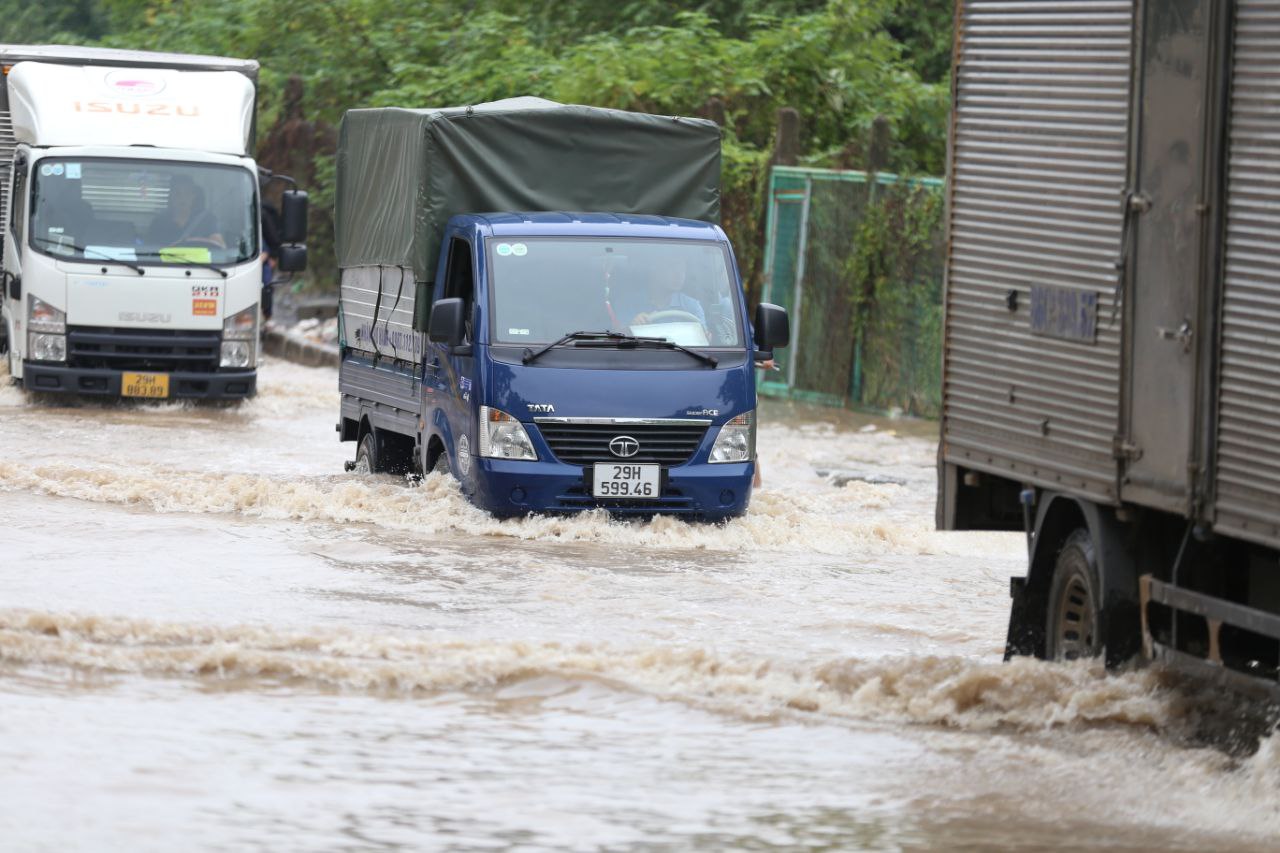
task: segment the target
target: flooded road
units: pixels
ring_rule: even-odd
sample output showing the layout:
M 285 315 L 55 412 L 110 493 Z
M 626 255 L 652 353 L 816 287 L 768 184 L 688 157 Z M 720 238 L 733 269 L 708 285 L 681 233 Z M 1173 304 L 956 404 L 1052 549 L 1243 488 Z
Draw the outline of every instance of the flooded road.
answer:
M 934 442 L 926 430 L 834 413 L 773 408 L 760 434 L 766 481 L 747 517 L 724 526 L 693 527 L 666 519 L 624 525 L 599 516 L 495 522 L 466 503 L 448 480 L 433 474 L 414 489 L 396 478 L 341 473 L 353 447 L 336 442 L 336 373 L 271 362 L 261 372 L 259 397 L 239 407 L 39 406 L 3 383 L 0 390 L 0 846 L 15 849 L 550 849 L 1273 849 L 1280 840 L 1280 746 L 1269 739 L 1251 756 L 1213 747 L 1200 737 L 1217 701 L 1150 670 L 1108 677 L 1085 665 L 1001 664 L 1009 577 L 1024 569 L 1020 535 L 933 532 Z

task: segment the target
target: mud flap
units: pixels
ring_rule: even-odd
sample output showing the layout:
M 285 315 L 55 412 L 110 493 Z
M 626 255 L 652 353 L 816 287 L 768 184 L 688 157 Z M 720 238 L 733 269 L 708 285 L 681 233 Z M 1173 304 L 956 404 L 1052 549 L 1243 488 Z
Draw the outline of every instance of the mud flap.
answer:
M 1016 656 L 1031 656 L 1037 654 L 1037 631 L 1028 618 L 1028 583 L 1026 577 L 1016 576 L 1010 578 L 1010 587 L 1011 605 L 1004 660 L 1007 661 Z

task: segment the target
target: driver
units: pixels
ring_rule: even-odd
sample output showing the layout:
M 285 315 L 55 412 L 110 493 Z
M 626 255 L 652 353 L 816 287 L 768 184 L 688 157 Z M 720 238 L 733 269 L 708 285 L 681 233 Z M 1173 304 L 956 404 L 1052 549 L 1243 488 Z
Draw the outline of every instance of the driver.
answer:
M 187 175 L 178 175 L 171 180 L 166 208 L 156 215 L 147 233 L 148 240 L 155 245 L 169 246 L 188 241 L 194 241 L 225 247 L 225 241 L 219 231 L 216 219 L 205 206 L 203 190 Z
M 687 274 L 684 259 L 667 255 L 658 257 L 646 270 L 644 286 L 637 291 L 633 290 L 620 307 L 619 318 L 629 318 L 629 326 L 645 325 L 653 321 L 654 316 L 671 311 L 682 312 L 695 318 L 703 327 L 707 326 L 704 308 L 698 300 L 683 292 Z

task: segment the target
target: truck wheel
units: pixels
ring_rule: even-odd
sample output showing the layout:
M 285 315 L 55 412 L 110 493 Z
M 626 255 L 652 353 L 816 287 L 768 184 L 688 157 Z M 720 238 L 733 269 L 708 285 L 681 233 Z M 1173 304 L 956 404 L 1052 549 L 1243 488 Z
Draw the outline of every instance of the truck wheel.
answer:
M 379 473 L 378 462 L 375 447 L 375 441 L 373 433 L 369 431 L 361 440 L 358 446 L 354 471 L 359 474 Z
M 1077 529 L 1069 535 L 1057 557 L 1049 592 L 1045 640 L 1046 659 L 1064 661 L 1098 657 L 1102 654 L 1100 602 L 1098 572 L 1091 538 L 1087 530 Z
M 447 476 L 450 472 L 450 465 L 447 450 L 442 449 L 435 460 L 432 468 L 432 472 L 442 474 Z

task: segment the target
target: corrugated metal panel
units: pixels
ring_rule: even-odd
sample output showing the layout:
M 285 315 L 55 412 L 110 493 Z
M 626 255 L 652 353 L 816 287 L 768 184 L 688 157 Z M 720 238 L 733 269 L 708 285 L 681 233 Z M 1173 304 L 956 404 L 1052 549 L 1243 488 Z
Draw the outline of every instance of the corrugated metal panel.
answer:
M 3 241 L 3 234 L 9 220 L 8 213 L 12 166 L 16 145 L 10 113 L 6 110 L 0 110 L 0 245 Z
M 1126 171 L 1133 4 L 1114 0 L 1070 0 L 1056 3 L 966 0 L 961 5 L 952 156 L 944 368 L 944 455 L 949 461 L 1045 484 L 1068 486 L 1107 501 L 1115 497 L 1115 462 L 1111 453 L 1120 407 L 1120 313 L 1114 306 Z M 1094 341 L 1061 339 L 1031 334 L 1028 295 L 1032 284 L 1097 295 L 1097 329 Z M 1017 310 L 1008 308 L 1009 291 L 1017 292 Z
M 1280 244 L 1280 0 L 1238 0 L 1230 125 L 1224 293 L 1223 297 L 1216 481 L 1216 526 L 1219 530 L 1280 546 L 1280 256 L 1275 248 Z

